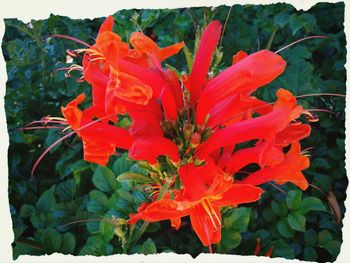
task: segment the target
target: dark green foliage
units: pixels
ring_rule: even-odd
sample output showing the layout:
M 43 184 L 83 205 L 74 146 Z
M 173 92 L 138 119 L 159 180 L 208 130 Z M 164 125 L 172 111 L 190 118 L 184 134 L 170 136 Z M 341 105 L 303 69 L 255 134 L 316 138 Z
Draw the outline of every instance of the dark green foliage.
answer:
M 126 218 L 149 198 L 134 183 L 148 181 L 147 172 L 128 159 L 126 153 L 121 153 L 111 159 L 107 167 L 92 165 L 82 160 L 82 145 L 74 136 L 65 140 L 47 154 L 31 179 L 30 172 L 34 163 L 46 147 L 62 136 L 57 130 L 18 130 L 28 123 L 48 115 L 61 117 L 60 108 L 82 92 L 90 94 L 90 86 L 74 81 L 81 76 L 73 72 L 71 78 L 66 78 L 63 72 L 56 69 L 66 66 L 66 49 L 82 48 L 80 44 L 65 39 L 45 38 L 52 33 L 69 35 L 90 43 L 97 33 L 103 19 L 87 20 L 72 20 L 66 17 L 51 15 L 49 19 L 25 24 L 15 19 L 5 19 L 6 29 L 2 47 L 7 65 L 8 76 L 5 105 L 10 142 L 8 154 L 9 176 L 9 195 L 14 234 L 13 253 L 14 259 L 23 254 L 38 255 L 55 252 L 77 255 L 109 255 L 117 253 L 142 253 L 147 254 L 173 251 L 177 253 L 189 253 L 194 256 L 207 251 L 191 229 L 188 218 L 183 219 L 181 228 L 177 231 L 171 228 L 168 221 L 150 224 L 140 239 L 136 241 L 142 223 L 137 224 L 131 232 L 121 220 Z M 303 148 L 311 147 L 311 166 L 305 173 L 309 182 L 314 186 L 303 192 L 288 184 L 281 186 L 266 184 L 264 197 L 257 203 L 234 209 L 224 208 L 222 212 L 223 222 L 222 241 L 214 247 L 214 252 L 233 254 L 250 255 L 254 253 L 257 238 L 261 239 L 261 250 L 258 255 L 265 255 L 269 248 L 273 247 L 272 257 L 294 258 L 323 262 L 336 260 L 342 240 L 341 221 L 345 211 L 344 203 L 347 181 L 344 165 L 344 118 L 345 99 L 340 97 L 315 96 L 298 99 L 305 109 L 327 109 L 334 113 L 318 112 L 319 122 L 312 123 L 312 136 L 303 142 Z M 280 54 L 288 63 L 286 70 L 282 76 L 268 86 L 257 90 L 256 96 L 271 102 L 275 100 L 275 91 L 281 87 L 291 90 L 296 96 L 314 93 L 334 93 L 345 94 L 345 38 L 343 30 L 344 3 L 330 4 L 318 4 L 308 11 L 296 11 L 291 5 L 283 4 L 260 6 L 249 5 L 232 7 L 222 42 L 223 59 L 217 70 L 230 66 L 233 54 L 240 50 L 250 53 L 266 48 L 275 51 L 292 42 L 309 35 L 325 35 L 330 39 L 312 39 L 285 49 Z M 184 40 L 193 55 L 195 31 L 192 21 L 200 26 L 207 22 L 203 17 L 203 7 L 188 10 L 124 10 L 115 14 L 116 23 L 115 30 L 126 42 L 131 32 L 141 29 L 162 47 Z M 230 9 L 224 6 L 213 9 L 205 8 L 206 19 L 219 19 L 223 25 Z M 188 71 L 185 56 L 183 52 L 165 62 L 181 71 Z M 335 216 L 327 202 L 330 192 L 334 193 L 340 210 L 340 219 Z M 125 118 L 122 122 L 126 126 L 130 121 Z

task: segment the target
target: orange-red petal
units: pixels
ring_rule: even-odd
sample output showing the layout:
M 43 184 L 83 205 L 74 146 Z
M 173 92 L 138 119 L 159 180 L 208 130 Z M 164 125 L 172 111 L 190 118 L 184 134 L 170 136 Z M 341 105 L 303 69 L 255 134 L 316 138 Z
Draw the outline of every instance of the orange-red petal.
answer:
M 190 218 L 192 227 L 201 241 L 204 246 L 210 246 L 208 245 L 219 243 L 221 239 L 221 216 L 219 207 L 215 206 L 212 206 L 213 210 L 209 214 L 205 209 L 202 204 L 198 204 L 191 210 L 190 214 Z M 214 212 L 216 215 L 215 217 Z
M 244 59 L 223 71 L 206 85 L 199 98 L 198 103 L 196 117 L 196 123 L 201 125 L 209 112 L 213 107 L 215 105 L 222 100 L 230 96 L 238 94 L 242 92 L 249 94 L 258 88 L 269 83 L 281 74 L 284 70 L 286 63 L 280 56 L 267 50 L 263 50 L 248 56 Z
M 155 164 L 158 156 L 163 155 L 168 156 L 172 161 L 177 162 L 179 161 L 179 154 L 178 149 L 176 144 L 170 140 L 164 137 L 158 136 L 154 136 L 150 135 L 148 136 L 144 136 L 137 138 L 130 148 L 129 153 L 129 157 L 135 160 L 146 160 L 151 164 Z
M 299 187 L 303 190 L 306 190 L 308 186 L 308 183 L 301 171 L 309 167 L 309 158 L 300 154 L 300 143 L 293 143 L 290 150 L 286 155 L 285 159 L 282 163 L 271 168 L 265 168 L 251 174 L 242 180 L 241 183 L 246 184 L 259 185 L 269 181 L 274 181 L 279 184 L 283 184 L 287 182 L 291 182 Z
M 232 60 L 232 64 L 236 64 L 243 59 L 249 55 L 245 52 L 241 50 L 239 51 L 234 55 L 233 54 Z
M 261 195 L 262 195 L 263 191 L 261 188 L 248 184 L 232 184 L 228 190 L 223 194 L 221 199 L 213 201 L 212 203 L 217 206 L 223 206 L 236 205 L 246 203 L 254 202 L 260 199 Z
M 190 95 L 191 105 L 195 106 L 199 97 L 201 91 L 207 79 L 207 76 L 215 49 L 220 37 L 221 30 L 222 26 L 218 20 L 213 20 L 207 27 L 204 31 L 200 41 L 196 55 L 193 64 L 192 70 L 186 82 L 187 87 L 190 91 Z
M 187 164 L 183 166 L 179 169 L 179 173 L 181 181 L 184 187 L 184 197 L 189 200 L 192 201 L 196 201 L 202 198 L 203 194 L 206 192 L 207 188 L 205 182 L 198 171 L 197 166 L 196 168 L 192 162 L 191 164 Z

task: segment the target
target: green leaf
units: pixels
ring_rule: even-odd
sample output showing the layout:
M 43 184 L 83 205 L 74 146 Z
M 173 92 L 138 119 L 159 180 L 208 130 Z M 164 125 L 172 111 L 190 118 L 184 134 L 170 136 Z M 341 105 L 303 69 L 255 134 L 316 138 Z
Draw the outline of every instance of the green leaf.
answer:
M 288 218 L 288 222 L 291 228 L 297 231 L 304 232 L 305 232 L 305 226 L 306 220 L 305 216 L 297 212 L 293 212 L 289 214 L 287 220 Z
M 292 247 L 282 240 L 277 240 L 272 242 L 271 241 L 271 246 L 273 246 L 274 247 L 273 252 L 273 256 L 276 257 L 283 257 L 289 259 L 293 259 L 295 256 L 294 250 Z
M 126 216 L 130 213 L 131 213 L 133 208 L 132 208 L 134 200 L 132 194 L 131 196 L 130 192 L 122 190 L 119 190 L 115 191 L 109 200 L 109 205 L 111 209 L 113 207 L 116 211 L 121 213 L 125 215 Z
M 185 56 L 188 67 L 189 72 L 193 71 L 192 70 L 193 62 L 193 57 L 188 47 L 186 46 L 188 45 L 184 45 L 183 49 Z
M 58 184 L 56 188 L 56 191 L 58 195 L 62 201 L 69 201 L 73 199 L 77 190 L 76 184 L 74 180 L 73 179 L 69 179 Z
M 251 209 L 250 208 L 242 207 L 238 207 L 240 208 L 235 208 L 229 211 L 225 217 L 224 220 L 224 229 L 236 230 L 237 231 L 242 232 L 246 231 L 249 223 Z
M 92 234 L 98 234 L 100 230 L 100 220 L 92 220 L 94 221 L 90 221 L 86 222 L 86 227 L 88 231 Z
M 89 212 L 102 213 L 108 210 L 109 206 L 109 204 L 107 196 L 103 193 L 97 190 L 92 190 L 89 194 L 89 200 L 87 205 L 87 209 Z
M 277 215 L 281 216 L 285 216 L 288 212 L 288 209 L 286 205 L 284 205 L 286 204 L 282 202 L 278 202 L 274 200 L 271 203 L 271 207 L 273 212 Z
M 315 197 L 306 197 L 301 201 L 301 205 L 300 209 L 304 214 L 312 210 L 315 211 L 327 211 L 326 208 L 320 199 Z
M 120 182 L 131 182 L 147 184 L 148 183 L 155 183 L 155 181 L 150 177 L 146 175 L 135 173 L 125 172 L 127 173 L 123 173 L 118 176 L 117 179 Z
M 64 234 L 62 239 L 62 243 L 60 248 L 60 252 L 64 254 L 73 254 L 75 250 L 76 244 L 76 239 L 74 235 L 72 233 L 68 232 Z
M 307 24 L 307 21 L 303 19 L 296 14 L 294 14 L 290 16 L 290 24 L 293 36 L 294 35 L 303 27 L 303 26 Z
M 80 250 L 79 255 L 93 255 L 97 256 L 106 255 L 110 255 L 113 251 L 113 247 L 111 247 L 111 245 L 105 243 L 100 234 L 95 235 L 91 236 L 90 236 L 87 241 L 83 248 Z
M 136 163 L 134 164 L 133 164 L 129 170 L 129 172 L 140 174 L 147 176 L 149 176 L 149 171 L 147 171 L 147 170 L 140 167 L 139 164 L 140 163 Z
M 44 147 L 47 148 L 58 140 L 60 139 L 60 135 L 57 131 L 52 129 L 53 130 L 49 130 L 48 134 L 44 143 Z M 62 142 L 60 142 L 54 147 L 53 148 L 50 152 L 52 153 L 56 151 L 60 146 Z
M 283 237 L 290 238 L 294 237 L 295 233 L 295 231 L 289 226 L 288 222 L 289 221 L 285 218 L 278 222 L 276 226 L 278 231 Z
M 88 169 L 90 169 L 90 163 L 87 162 L 83 160 L 80 160 L 76 162 L 71 166 L 71 169 L 75 175 L 79 174 L 83 172 Z
M 317 235 L 316 231 L 310 228 L 311 229 L 307 229 L 304 235 L 305 243 L 310 246 L 314 246 L 317 242 Z
M 106 220 L 102 220 L 100 223 L 99 229 L 101 236 L 104 241 L 104 242 L 108 243 L 114 236 L 114 227 L 111 223 Z
M 146 254 L 153 254 L 157 253 L 156 246 L 151 238 L 148 238 L 142 245 L 142 250 L 141 248 L 142 254 L 148 255 Z
M 46 217 L 44 213 L 38 210 L 37 210 L 31 215 L 30 220 L 31 222 L 35 228 L 40 229 L 45 228 L 46 224 Z
M 32 215 L 33 214 L 35 209 L 32 205 L 26 204 L 25 204 L 21 206 L 19 216 L 22 218 L 28 217 Z
M 298 190 L 292 190 L 288 192 L 288 197 L 287 195 L 286 201 L 287 205 L 290 210 L 297 210 L 299 208 L 302 196 L 302 192 L 301 191 L 297 189 Z
M 332 240 L 332 236 L 330 232 L 327 230 L 321 230 L 318 234 L 318 245 L 322 247 L 326 247 L 327 243 L 331 241 Z
M 341 242 L 340 242 L 336 240 L 332 240 L 328 242 L 327 243 L 325 247 L 326 250 L 334 257 L 336 257 L 340 252 Z
M 127 159 L 127 155 L 126 153 L 122 155 L 113 163 L 113 173 L 114 171 L 115 175 L 118 175 L 129 171 L 132 166 L 133 166 L 134 162 L 131 161 Z
M 62 239 L 60 234 L 59 234 L 57 230 L 50 228 L 52 229 L 48 229 L 44 232 L 43 243 L 45 250 L 49 253 L 57 252 L 61 246 Z
M 267 221 L 265 222 L 272 222 L 276 220 L 277 216 L 270 207 L 268 207 L 264 209 L 262 214 L 264 219 L 265 220 Z
M 92 180 L 95 186 L 100 190 L 104 192 L 111 192 L 111 191 L 116 189 L 117 188 L 117 184 L 115 175 L 114 174 L 109 168 L 101 166 L 98 166 L 95 171 L 93 176 Z
M 304 253 L 304 259 L 310 261 L 316 261 L 317 259 L 317 251 L 312 247 L 305 247 L 304 251 L 303 255 Z
M 306 13 L 304 13 L 300 15 L 299 18 L 303 20 L 305 24 L 304 25 L 305 30 L 307 33 L 310 32 L 314 31 L 314 27 L 316 26 L 316 19 L 313 15 Z
M 156 232 L 160 230 L 161 228 L 161 227 L 160 223 L 156 222 L 154 223 L 150 223 L 147 228 L 145 232 L 150 233 Z
M 53 186 L 48 190 L 43 193 L 39 199 L 36 204 L 37 209 L 42 211 L 43 212 L 48 212 L 54 208 L 56 204 L 56 202 L 54 196 L 55 187 Z
M 280 27 L 281 28 L 282 28 L 289 22 L 290 18 L 290 14 L 283 12 L 278 14 L 274 17 L 274 24 Z
M 222 238 L 221 243 L 227 252 L 228 251 L 232 250 L 234 248 L 238 247 L 241 242 L 242 238 L 240 233 L 237 231 L 225 231 L 223 232 L 222 233 Z

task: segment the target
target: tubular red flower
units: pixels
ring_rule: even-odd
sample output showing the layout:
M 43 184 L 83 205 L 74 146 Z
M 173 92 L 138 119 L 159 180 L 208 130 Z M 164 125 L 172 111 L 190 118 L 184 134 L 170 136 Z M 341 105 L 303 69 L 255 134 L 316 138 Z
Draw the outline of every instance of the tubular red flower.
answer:
M 273 181 L 279 184 L 283 184 L 287 182 L 291 182 L 299 187 L 303 190 L 306 190 L 309 184 L 301 172 L 301 171 L 309 167 L 309 158 L 301 154 L 300 143 L 293 143 L 290 150 L 286 155 L 285 161 L 280 164 L 275 166 L 271 168 L 265 168 L 254 173 L 248 176 L 240 182 L 244 184 L 259 185 L 269 181 Z
M 151 98 L 153 93 L 152 88 L 136 78 L 129 75 L 123 73 L 119 73 L 116 81 L 111 82 L 114 84 L 112 87 L 113 94 L 120 99 L 127 101 L 132 102 L 136 104 L 146 105 Z
M 245 166 L 252 163 L 256 163 L 260 165 L 260 167 L 269 166 L 270 167 L 282 162 L 284 159 L 282 148 L 309 136 L 310 134 L 310 125 L 297 123 L 288 125 L 285 129 L 280 132 L 276 134 L 275 138 L 270 140 L 269 142 L 265 142 L 258 144 L 254 147 L 245 148 L 236 152 L 227 161 L 220 165 L 225 167 L 225 171 L 233 174 Z
M 196 123 L 200 125 L 203 123 L 211 108 L 222 100 L 232 95 L 243 92 L 249 94 L 256 90 L 258 88 L 269 83 L 281 74 L 284 70 L 286 63 L 281 57 L 267 50 L 263 50 L 248 56 L 242 60 L 228 68 L 211 80 L 209 82 L 203 90 L 199 98 L 196 115 Z
M 172 226 L 178 229 L 184 216 L 189 216 L 193 228 L 203 245 L 208 246 L 221 242 L 221 221 L 220 208 L 232 206 L 258 201 L 264 191 L 256 186 L 271 181 L 281 184 L 290 182 L 305 190 L 309 185 L 301 171 L 309 167 L 309 159 L 301 153 L 299 141 L 310 135 L 310 126 L 296 121 L 304 110 L 289 91 L 279 88 L 276 103 L 268 103 L 251 96 L 256 89 L 271 82 L 284 71 L 286 63 L 280 56 L 267 50 L 263 50 L 250 55 L 242 51 L 233 56 L 233 65 L 209 80 L 208 73 L 215 49 L 220 37 L 221 25 L 218 21 L 212 21 L 203 32 L 190 74 L 180 74 L 162 68 L 162 61 L 180 51 L 185 44 L 181 42 L 161 49 L 152 39 L 139 32 L 132 33 L 130 39 L 133 48 L 121 40 L 120 36 L 112 32 L 114 20 L 110 15 L 101 26 L 94 45 L 87 47 L 83 60 L 84 79 L 92 85 L 92 105 L 83 111 L 77 107 L 86 97 L 82 94 L 62 108 L 62 112 L 71 128 L 80 136 L 83 142 L 85 160 L 103 165 L 107 163 L 110 156 L 119 148 L 128 150 L 129 158 L 138 161 L 146 161 L 152 169 L 152 183 L 147 191 L 151 190 L 152 202 L 141 204 L 137 212 L 130 215 L 129 223 L 134 224 L 139 220 L 154 222 L 161 220 L 170 220 Z M 236 173 L 250 164 L 258 164 L 260 168 L 238 182 Z M 126 115 L 121 118 L 131 118 L 125 129 L 117 127 L 120 114 Z M 291 146 L 290 150 L 286 153 L 286 147 Z
M 197 154 L 198 158 L 203 159 L 215 150 L 221 147 L 244 142 L 256 139 L 270 139 L 277 133 L 283 130 L 289 123 L 291 121 L 299 116 L 302 112 L 302 108 L 296 105 L 296 101 L 292 94 L 286 90 L 280 89 L 277 93 L 278 99 L 273 110 L 265 115 L 255 118 L 237 122 L 217 131 L 212 135 L 199 148 Z
M 150 135 L 148 136 L 144 136 L 137 138 L 130 148 L 129 153 L 129 157 L 135 160 L 146 160 L 151 164 L 155 164 L 158 156 L 165 155 L 169 157 L 172 161 L 177 162 L 179 161 L 179 155 L 177 147 L 175 143 L 165 137 Z
M 194 61 L 191 73 L 188 77 L 186 84 L 187 89 L 189 89 L 190 93 L 191 105 L 196 106 L 201 90 L 204 86 L 207 80 L 207 76 L 214 52 L 219 40 L 222 26 L 219 21 L 215 20 L 210 23 L 204 31 L 202 35 Z
M 219 125 L 224 126 L 234 123 L 238 121 L 249 117 L 256 112 L 262 115 L 272 111 L 272 105 L 265 102 L 257 99 L 253 97 L 249 97 L 244 94 L 240 94 L 238 95 L 229 97 L 223 100 L 212 108 L 209 113 L 210 115 L 206 127 L 215 127 Z
M 146 221 L 153 222 L 167 219 L 174 220 L 190 214 L 191 223 L 194 230 L 205 247 L 219 242 L 221 238 L 221 222 L 220 207 L 225 206 L 253 202 L 259 199 L 263 191 L 259 188 L 249 185 L 237 185 L 233 183 L 232 177 L 227 176 L 222 173 L 216 174 L 212 181 L 212 185 L 205 186 L 202 180 L 197 185 L 200 175 L 196 167 L 191 163 L 181 167 L 179 171 L 180 177 L 183 183 L 184 189 L 176 194 L 174 200 L 167 197 L 161 200 L 152 203 L 137 214 L 132 216 L 134 220 L 130 223 L 136 223 L 137 220 L 142 219 Z
M 69 103 L 66 107 L 62 107 L 62 113 L 68 122 L 74 130 L 77 130 L 77 134 L 82 138 L 84 147 L 84 160 L 97 163 L 101 165 L 106 165 L 110 155 L 114 154 L 116 148 L 128 149 L 131 146 L 133 139 L 126 130 L 101 122 L 93 122 L 93 117 L 102 118 L 101 113 L 103 113 L 103 109 L 93 106 L 83 111 L 81 111 L 77 106 L 85 99 L 85 95 L 81 94 L 76 99 Z
M 149 58 L 149 62 L 150 66 L 156 67 L 160 69 L 161 69 L 160 65 L 160 61 L 161 62 L 167 58 L 176 54 L 183 48 L 184 44 L 184 42 L 182 42 L 163 48 L 158 47 L 158 46 L 152 39 L 140 32 L 133 32 L 130 37 L 130 42 L 134 48 L 142 54 L 144 54 Z

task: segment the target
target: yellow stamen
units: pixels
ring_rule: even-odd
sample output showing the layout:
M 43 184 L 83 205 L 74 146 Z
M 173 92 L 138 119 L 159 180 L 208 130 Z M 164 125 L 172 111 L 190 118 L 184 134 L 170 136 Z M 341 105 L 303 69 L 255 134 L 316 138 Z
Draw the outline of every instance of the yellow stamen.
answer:
M 212 214 L 209 207 L 208 206 L 205 201 L 206 201 L 206 199 L 202 199 L 204 200 L 201 200 L 201 203 L 203 207 L 207 213 L 210 218 L 213 225 L 215 229 L 217 229 L 216 225 L 212 216 Z
M 81 53 L 86 51 L 89 49 L 75 49 L 74 51 L 78 53 Z
M 96 57 L 98 58 L 94 58 L 89 61 L 92 62 L 98 60 L 106 60 L 106 58 L 102 57 Z
M 48 120 L 48 121 L 52 120 L 65 121 L 66 121 L 66 119 L 61 117 L 46 117 L 44 118 Z
M 215 217 L 216 218 L 218 223 L 219 223 L 220 226 L 221 224 L 221 222 L 212 205 L 210 201 L 208 199 L 207 203 L 208 202 L 209 207 L 212 212 L 212 213 Z
M 72 127 L 70 126 L 65 127 L 62 131 L 63 132 L 64 132 Z

